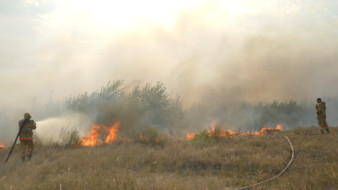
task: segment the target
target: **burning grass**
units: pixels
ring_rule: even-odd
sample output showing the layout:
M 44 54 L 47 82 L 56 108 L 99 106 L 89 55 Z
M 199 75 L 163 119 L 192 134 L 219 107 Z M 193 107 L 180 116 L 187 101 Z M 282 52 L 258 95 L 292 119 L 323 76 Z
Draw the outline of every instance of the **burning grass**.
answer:
M 99 143 L 100 144 L 105 144 L 114 142 L 116 140 L 118 131 L 120 125 L 120 121 L 117 121 L 115 124 L 110 127 L 105 127 L 107 126 L 96 124 L 98 125 L 93 125 L 93 126 L 90 131 L 89 131 L 85 137 L 81 138 L 80 145 L 83 146 L 94 146 L 98 145 L 98 140 L 104 133 L 106 137 L 104 141 Z
M 290 131 L 283 131 L 273 136 L 250 136 L 239 138 L 224 138 L 218 141 L 197 144 L 192 141 L 168 139 L 164 146 L 150 146 L 134 141 L 126 144 L 122 143 L 107 144 L 102 146 L 67 148 L 63 146 L 53 146 L 47 147 L 37 146 L 33 158 L 29 164 L 21 164 L 19 156 L 19 150 L 15 150 L 15 153 L 6 166 L 0 166 L 0 179 L 7 176 L 4 180 L 0 181 L 0 189 L 60 189 L 60 185 L 64 189 L 222 189 L 226 187 L 239 187 L 255 183 L 271 177 L 279 173 L 289 161 L 291 154 L 288 143 L 283 136 L 287 134 L 295 147 L 296 155 L 294 162 L 286 173 L 272 182 L 257 188 L 258 189 L 334 189 L 338 187 L 337 181 L 338 161 L 336 156 L 338 153 L 336 141 L 338 134 L 338 128 L 331 128 L 331 135 L 319 135 L 318 127 L 309 129 L 298 129 Z M 8 151 L 0 151 L 0 157 L 4 159 Z
M 92 127 L 85 137 L 82 137 L 77 145 L 80 146 L 92 146 L 92 147 L 101 145 L 110 144 L 116 142 L 116 144 L 124 143 L 124 144 L 133 142 L 148 145 L 152 145 L 156 146 L 158 145 L 163 146 L 166 141 L 172 137 L 161 136 L 156 128 L 147 127 L 143 128 L 140 132 L 136 133 L 131 137 L 118 138 L 118 130 L 121 124 L 120 120 L 113 125 L 110 127 L 105 127 L 107 126 L 97 124 L 92 126 Z
M 212 122 L 210 128 L 206 130 L 199 132 L 190 132 L 186 135 L 186 139 L 191 140 L 199 141 L 200 140 L 208 140 L 209 138 L 218 139 L 248 136 L 258 136 L 269 135 L 277 133 L 281 131 L 282 129 L 282 125 L 280 124 L 277 125 L 276 128 L 262 128 L 260 131 L 256 132 L 244 132 L 244 133 L 233 131 L 235 130 L 227 129 L 222 126 L 216 126 L 215 122 Z

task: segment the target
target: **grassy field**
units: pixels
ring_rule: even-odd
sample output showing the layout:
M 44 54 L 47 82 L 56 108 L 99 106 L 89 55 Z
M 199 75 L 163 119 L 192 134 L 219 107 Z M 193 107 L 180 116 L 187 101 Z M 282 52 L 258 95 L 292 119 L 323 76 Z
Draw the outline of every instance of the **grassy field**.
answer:
M 244 137 L 237 137 L 205 142 L 182 140 L 168 140 L 160 146 L 156 146 L 137 143 L 116 144 L 93 147 L 36 146 L 34 156 L 30 162 L 21 163 L 19 149 L 15 150 L 7 165 L 1 164 L 0 169 L 0 189 L 16 189 L 20 190 L 27 189 L 38 190 L 55 189 L 59 190 L 88 189 L 170 189 L 221 189 L 241 187 L 265 180 L 278 174 L 289 162 L 291 155 L 290 147 L 284 136 L 288 136 L 295 147 L 295 158 L 290 168 L 280 177 L 269 183 L 259 186 L 253 189 L 338 189 L 338 127 L 331 127 L 331 133 L 321 135 L 318 128 L 299 128 L 268 136 Z M 0 157 L 3 163 L 10 150 L 0 148 Z

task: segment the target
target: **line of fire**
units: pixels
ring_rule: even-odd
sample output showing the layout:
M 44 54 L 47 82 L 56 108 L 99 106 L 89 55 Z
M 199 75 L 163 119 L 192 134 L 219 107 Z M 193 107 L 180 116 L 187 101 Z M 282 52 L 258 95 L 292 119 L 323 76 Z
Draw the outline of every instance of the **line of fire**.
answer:
M 111 144 L 117 141 L 124 143 L 129 143 L 134 140 L 127 138 L 118 139 L 118 132 L 121 125 L 121 121 L 116 121 L 113 125 L 109 127 L 101 124 L 93 124 L 89 132 L 83 137 L 80 140 L 79 146 L 92 147 L 107 144 Z M 216 123 L 212 120 L 211 125 L 207 131 L 207 135 L 211 137 L 212 136 L 217 136 L 217 138 L 232 138 L 236 137 L 257 136 L 261 136 L 275 134 L 282 130 L 282 124 L 278 124 L 275 128 L 268 128 L 270 127 L 263 128 L 259 131 L 255 132 L 237 132 L 233 130 L 224 128 L 223 126 L 217 126 L 216 128 Z M 182 140 L 192 140 L 201 132 L 197 132 L 188 132 L 186 136 Z M 167 137 L 157 137 L 156 141 L 160 141 L 163 138 L 174 138 L 169 133 Z M 139 138 L 140 141 L 148 141 L 147 137 L 140 135 Z M 4 143 L 0 143 L 0 149 L 8 148 Z
M 93 125 L 91 129 L 86 136 L 81 139 L 80 146 L 95 146 L 99 145 L 112 143 L 117 140 L 118 135 L 117 134 L 119 128 L 121 124 L 120 120 L 110 127 L 102 125 Z M 233 130 L 227 129 L 222 126 L 216 127 L 215 122 L 212 122 L 210 127 L 208 130 L 208 135 L 211 136 L 215 136 L 215 135 L 219 138 L 231 138 L 236 137 L 255 136 L 259 136 L 268 135 L 280 132 L 282 129 L 282 125 L 280 124 L 277 125 L 276 128 L 263 128 L 257 132 L 237 132 Z M 188 132 L 184 139 L 188 140 L 192 140 L 195 136 L 199 134 L 198 132 Z M 132 142 L 132 140 L 128 138 L 124 138 L 120 140 L 124 143 Z M 146 137 L 140 135 L 139 140 L 143 141 L 147 141 Z M 170 133 L 167 138 L 173 138 Z M 155 140 L 160 141 L 160 138 Z M 105 139 L 101 137 L 106 136 Z

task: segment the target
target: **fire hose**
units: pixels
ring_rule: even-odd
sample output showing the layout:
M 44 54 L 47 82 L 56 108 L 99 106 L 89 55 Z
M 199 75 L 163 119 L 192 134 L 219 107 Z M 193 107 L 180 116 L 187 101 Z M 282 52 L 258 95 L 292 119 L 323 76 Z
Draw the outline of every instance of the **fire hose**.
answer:
M 238 190 L 249 189 L 266 183 L 270 182 L 280 176 L 289 168 L 292 163 L 294 159 L 294 148 L 290 140 L 287 136 L 284 137 L 287 139 L 289 144 L 292 151 L 291 159 L 290 160 L 286 166 L 280 173 L 275 176 L 271 177 L 271 178 L 255 184 L 243 187 L 235 188 L 231 188 L 227 187 L 224 189 Z
M 22 131 L 23 127 L 29 119 L 30 118 L 26 118 L 22 123 L 19 129 L 19 131 L 12 146 L 10 151 L 5 161 L 5 164 L 7 164 L 8 159 L 9 159 L 16 144 L 16 143 L 21 131 Z

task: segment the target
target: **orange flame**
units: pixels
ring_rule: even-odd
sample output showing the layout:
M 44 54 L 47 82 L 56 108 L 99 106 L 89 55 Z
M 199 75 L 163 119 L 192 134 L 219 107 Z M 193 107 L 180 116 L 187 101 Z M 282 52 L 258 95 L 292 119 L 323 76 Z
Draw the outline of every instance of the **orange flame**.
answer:
M 103 125 L 93 125 L 93 126 L 90 131 L 91 132 L 88 132 L 86 136 L 82 138 L 81 139 L 80 145 L 85 146 L 96 146 L 98 142 L 97 142 L 99 137 L 104 133 L 108 133 L 108 135 L 105 140 L 104 143 L 111 143 L 115 141 L 117 137 L 117 135 L 118 129 L 120 125 L 120 120 L 113 125 L 114 126 L 108 127 L 107 127 Z
M 275 131 L 281 131 L 282 129 L 282 124 L 278 124 L 275 129 L 273 128 L 262 128 L 260 131 L 252 133 L 250 132 L 240 133 L 236 133 L 238 132 L 229 129 L 225 129 L 223 126 L 217 127 L 217 134 L 215 134 L 216 126 L 214 121 L 212 121 L 211 125 L 208 131 L 208 136 L 217 135 L 217 137 L 224 138 L 230 138 L 233 136 L 240 136 L 238 137 L 247 136 L 260 136 L 265 135 L 270 132 Z M 186 139 L 191 140 L 195 137 L 197 133 L 195 132 L 192 133 L 188 132 L 187 136 L 186 134 Z
M 227 131 L 230 135 L 234 135 L 238 133 L 232 130 L 228 129 Z
M 94 125 L 91 129 L 89 133 L 87 133 L 87 135 L 81 139 L 80 145 L 81 144 L 83 146 L 95 146 L 97 143 L 97 139 L 99 136 L 100 135 L 99 130 L 102 127 L 98 125 Z
M 112 143 L 114 140 L 115 142 L 115 140 L 117 136 L 118 129 L 120 125 L 120 121 L 116 122 L 109 130 L 109 134 L 106 139 L 105 142 L 108 143 Z
M 0 148 L 5 148 L 6 146 L 4 144 L 0 144 Z
M 192 133 L 188 132 L 187 136 L 186 134 L 186 139 L 191 140 L 196 136 L 196 133 Z
M 208 132 L 209 137 L 210 136 L 215 135 L 218 137 L 223 138 L 228 138 L 232 136 L 232 135 L 236 135 L 238 133 L 230 129 L 225 129 L 225 127 L 221 126 L 216 127 L 216 124 L 213 120 L 211 123 L 211 126 Z M 216 128 L 218 129 L 217 134 L 215 134 L 216 132 Z
M 239 133 L 238 136 L 241 137 L 250 136 L 254 134 L 250 132 L 245 132 L 243 133 Z
M 260 136 L 264 135 L 269 132 L 272 131 L 281 131 L 282 129 L 282 125 L 280 124 L 278 124 L 275 129 L 273 128 L 262 128 L 259 132 L 255 132 L 254 135 L 255 136 Z

